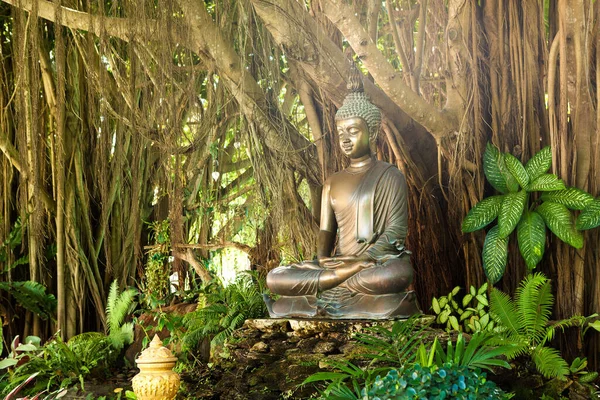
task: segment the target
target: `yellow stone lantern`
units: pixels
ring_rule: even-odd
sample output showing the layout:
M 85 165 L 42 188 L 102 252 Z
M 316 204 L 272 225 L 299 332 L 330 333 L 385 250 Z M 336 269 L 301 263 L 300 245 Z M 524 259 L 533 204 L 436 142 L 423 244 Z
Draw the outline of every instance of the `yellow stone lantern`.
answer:
M 170 350 L 163 346 L 159 336 L 155 335 L 148 348 L 142 352 L 136 360 L 136 363 L 141 372 L 132 379 L 133 390 L 136 395 L 138 400 L 169 400 L 174 399 L 179 388 L 180 378 L 178 374 L 172 370 L 177 360 L 173 355 Z

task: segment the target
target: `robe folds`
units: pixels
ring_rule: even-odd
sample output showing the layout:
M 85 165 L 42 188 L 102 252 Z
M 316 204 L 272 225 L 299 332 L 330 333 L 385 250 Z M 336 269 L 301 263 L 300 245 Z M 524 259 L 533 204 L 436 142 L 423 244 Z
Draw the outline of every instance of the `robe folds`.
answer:
M 350 297 L 357 293 L 376 295 L 398 293 L 406 289 L 412 278 L 412 268 L 408 259 L 409 252 L 405 250 L 404 245 L 407 229 L 407 186 L 403 174 L 394 166 L 382 161 L 374 161 L 374 165 L 365 173 L 344 209 L 335 211 L 335 216 L 338 227 L 338 243 L 336 247 L 336 255 L 361 255 L 366 252 L 373 261 L 370 265 L 344 282 L 339 287 L 320 293 L 319 288 L 319 278 L 323 271 L 339 267 L 344 262 L 329 262 L 322 267 L 315 261 L 307 261 L 287 266 L 280 266 L 271 271 L 268 278 L 270 289 L 275 293 L 285 296 L 316 296 L 326 303 L 347 303 Z M 410 275 L 406 270 L 408 265 Z

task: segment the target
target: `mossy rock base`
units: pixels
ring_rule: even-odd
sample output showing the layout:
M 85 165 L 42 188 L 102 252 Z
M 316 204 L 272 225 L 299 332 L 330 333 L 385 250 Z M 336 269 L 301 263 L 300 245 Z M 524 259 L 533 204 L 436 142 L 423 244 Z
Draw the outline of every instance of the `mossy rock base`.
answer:
M 368 363 L 370 360 L 364 357 L 365 350 L 353 337 L 355 333 L 367 333 L 367 328 L 374 326 L 391 327 L 395 321 L 269 319 L 246 320 L 243 327 L 234 333 L 234 339 L 223 348 L 214 352 L 225 357 L 213 359 L 215 366 L 192 376 L 183 376 L 189 398 L 204 399 L 244 400 L 306 399 L 317 396 L 317 391 L 313 385 L 299 386 L 307 377 L 316 372 L 328 370 L 326 360 L 343 358 L 359 365 Z M 443 332 L 439 332 L 440 339 L 445 342 L 449 337 Z

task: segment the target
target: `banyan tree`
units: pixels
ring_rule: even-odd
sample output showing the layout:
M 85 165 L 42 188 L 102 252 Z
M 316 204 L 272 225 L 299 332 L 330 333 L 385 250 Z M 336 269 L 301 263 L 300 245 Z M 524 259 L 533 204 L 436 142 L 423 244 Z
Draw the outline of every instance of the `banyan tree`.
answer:
M 145 1 L 1 0 L 0 136 L 2 193 L 0 239 L 6 247 L 18 220 L 22 241 L 3 259 L 3 278 L 42 282 L 58 295 L 57 324 L 67 336 L 103 326 L 106 291 L 113 278 L 123 285 L 144 280 L 149 232 L 154 224 L 167 220 L 168 242 L 161 242 L 181 280 L 193 270 L 203 280 L 211 279 L 205 268 L 213 250 L 230 246 L 248 253 L 254 269 L 270 270 L 284 258 L 306 259 L 314 255 L 321 182 L 346 162 L 339 152 L 333 118 L 344 97 L 351 59 L 359 65 L 365 75 L 365 91 L 385 115 L 378 140 L 378 157 L 398 165 L 408 179 L 410 224 L 407 247 L 412 250 L 417 279 L 414 285 L 425 310 L 431 298 L 457 285 L 480 285 L 486 278 L 480 261 L 485 232 L 462 234 L 461 223 L 470 208 L 495 190 L 485 182 L 482 159 L 488 141 L 524 163 L 545 146 L 553 146 L 552 171 L 569 185 L 600 196 L 600 51 L 600 2 L 589 0 L 419 0 L 353 1 L 331 0 L 181 0 Z M 596 229 L 584 233 L 584 246 L 578 250 L 549 235 L 545 255 L 538 268 L 554 280 L 557 318 L 600 311 L 600 236 Z M 507 269 L 498 286 L 511 292 L 528 271 L 515 245 L 511 245 Z M 53 328 L 31 315 L 24 322 L 27 332 L 48 333 Z M 252 226 L 254 235 L 241 235 L 242 227 Z M 28 257 L 22 265 L 16 265 L 16 254 Z M 591 339 L 588 355 L 599 354 Z

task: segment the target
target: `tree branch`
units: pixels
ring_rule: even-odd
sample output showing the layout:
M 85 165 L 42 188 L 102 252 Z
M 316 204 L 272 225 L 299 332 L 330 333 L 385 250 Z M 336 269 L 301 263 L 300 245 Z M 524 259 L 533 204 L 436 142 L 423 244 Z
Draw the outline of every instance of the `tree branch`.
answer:
M 252 0 L 254 8 L 275 40 L 284 50 L 289 63 L 294 65 L 304 74 L 300 74 L 311 80 L 327 98 L 339 106 L 347 94 L 346 81 L 350 72 L 350 67 L 342 50 L 326 34 L 321 34 L 324 28 L 306 10 L 300 3 L 294 0 Z M 393 123 L 408 145 L 407 152 L 427 177 L 434 176 L 437 172 L 435 157 L 427 159 L 428 156 L 436 154 L 436 145 L 431 135 L 408 115 L 378 87 L 366 78 L 364 82 L 365 92 L 374 104 L 378 106 L 389 120 Z M 300 87 L 299 83 L 295 82 L 296 86 Z M 283 25 L 280 21 L 287 21 Z
M 441 138 L 458 130 L 458 124 L 456 115 L 439 110 L 427 102 L 402 82 L 400 75 L 389 63 L 383 54 L 378 50 L 377 46 L 369 37 L 352 10 L 340 0 L 324 0 L 325 13 L 332 22 L 343 34 L 383 91 L 401 108 L 412 118 L 426 128 L 435 138 Z
M 108 35 L 120 38 L 125 41 L 130 41 L 131 36 L 137 36 L 146 38 L 164 32 L 156 21 L 144 21 L 144 25 L 137 24 L 135 19 L 96 16 L 69 8 L 61 6 L 61 24 L 72 29 L 77 29 L 91 32 L 99 36 L 103 29 Z M 50 1 L 42 0 L 37 0 L 38 6 L 38 17 L 54 22 L 56 22 L 56 5 Z M 13 6 L 21 8 L 29 12 L 32 12 L 34 0 L 0 0 Z

